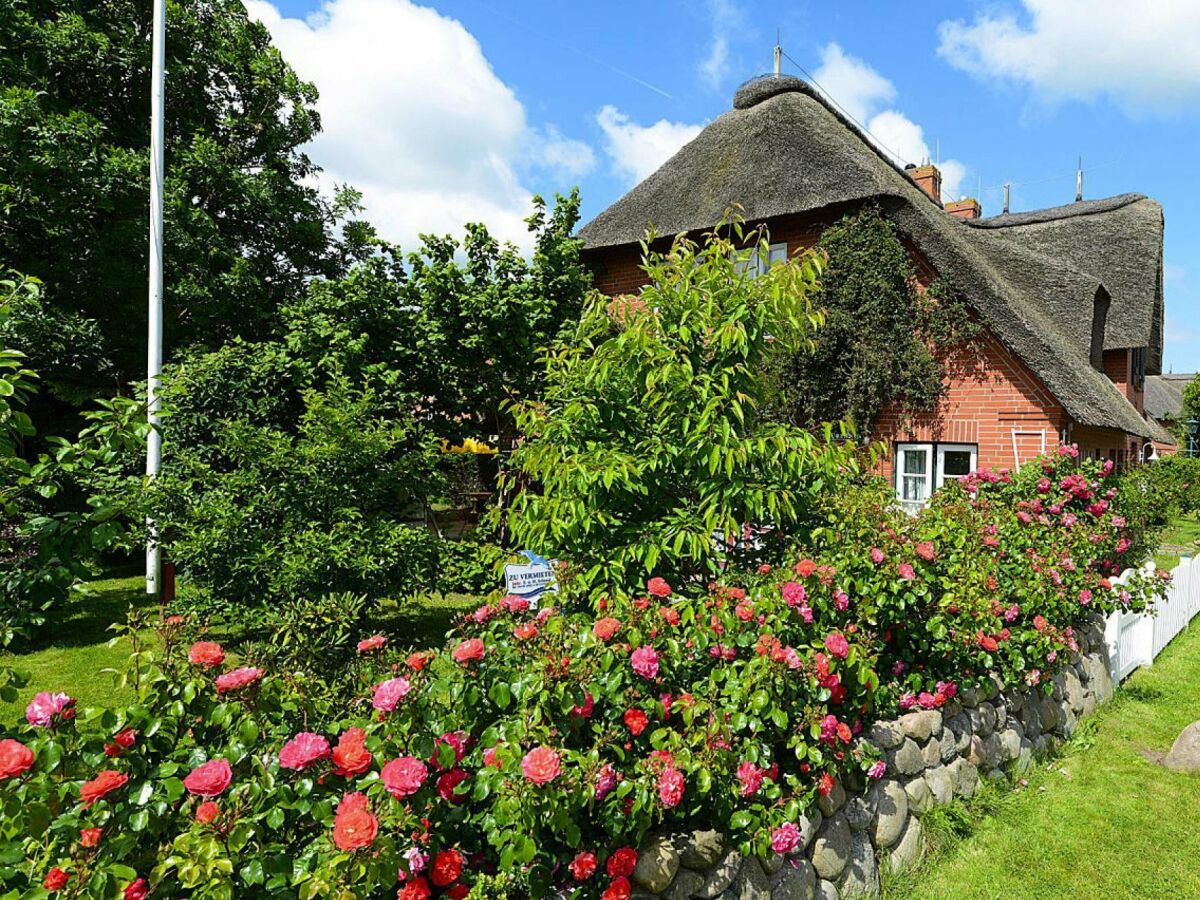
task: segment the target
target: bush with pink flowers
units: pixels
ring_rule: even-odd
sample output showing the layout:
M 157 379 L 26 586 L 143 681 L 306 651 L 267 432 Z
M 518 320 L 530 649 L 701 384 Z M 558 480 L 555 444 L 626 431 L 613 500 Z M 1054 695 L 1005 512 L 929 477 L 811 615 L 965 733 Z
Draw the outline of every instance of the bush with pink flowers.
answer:
M 442 650 L 408 654 L 370 636 L 347 679 L 355 687 L 336 710 L 316 709 L 284 673 L 238 664 L 175 618 L 162 622 L 162 650 L 135 656 L 138 702 L 124 710 L 78 710 L 66 695 L 47 693 L 31 703 L 27 725 L 0 740 L 0 887 L 19 892 L 66 875 L 63 890 L 110 897 L 151 886 L 155 897 L 333 896 L 463 897 L 473 883 L 501 872 L 515 892 L 542 897 L 555 887 L 575 887 L 581 897 L 627 898 L 638 845 L 662 822 L 714 826 L 732 834 L 749 853 L 781 852 L 795 841 L 794 819 L 838 779 L 850 785 L 886 775 L 888 766 L 856 738 L 867 724 L 900 708 L 941 706 L 962 686 L 996 673 L 1007 682 L 1043 683 L 1075 653 L 1074 630 L 1097 610 L 1145 607 L 1160 587 L 1154 580 L 1111 586 L 1134 538 L 1107 468 L 1065 450 L 1012 473 L 977 473 L 945 491 L 915 519 L 897 513 L 874 487 L 842 491 L 826 505 L 827 522 L 785 567 L 728 572 L 715 584 L 670 584 L 660 576 L 626 594 L 611 593 L 590 609 L 566 572 L 556 608 L 531 609 L 523 598 L 495 597 L 461 620 Z

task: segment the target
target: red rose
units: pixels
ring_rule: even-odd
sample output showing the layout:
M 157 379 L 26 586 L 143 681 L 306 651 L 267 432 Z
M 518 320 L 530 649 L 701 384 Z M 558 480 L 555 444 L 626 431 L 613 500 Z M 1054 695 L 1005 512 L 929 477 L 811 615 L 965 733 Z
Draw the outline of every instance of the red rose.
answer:
M 430 897 L 432 892 L 426 879 L 422 876 L 418 876 L 407 881 L 397 894 L 397 900 L 426 900 Z
M 188 655 L 189 663 L 208 669 L 220 666 L 225 660 L 225 651 L 218 643 L 204 641 L 198 641 L 191 646 Z
M 370 769 L 374 761 L 372 756 L 365 746 L 365 733 L 361 728 L 353 727 L 341 734 L 337 745 L 332 752 L 332 758 L 335 773 L 344 777 L 351 777 L 363 774 Z
M 95 778 L 81 785 L 80 792 L 84 807 L 89 807 L 98 800 L 128 783 L 129 777 L 124 773 L 108 770 L 103 770 Z
M 150 895 L 150 891 L 149 886 L 145 878 L 139 877 L 125 888 L 123 895 L 124 900 L 147 900 Z
M 623 875 L 614 879 L 601 896 L 602 900 L 629 900 L 631 893 L 631 885 L 629 879 Z
M 399 799 L 403 799 L 417 792 L 424 783 L 428 776 L 428 770 L 423 762 L 413 756 L 404 756 L 387 763 L 381 771 L 381 780 L 390 794 Z
M 83 828 L 80 833 L 80 843 L 83 848 L 93 848 L 99 845 L 102 835 L 102 828 Z
M 43 886 L 46 890 L 55 892 L 63 889 L 67 884 L 70 877 L 69 873 L 58 867 L 53 867 L 47 874 L 43 882 Z
M 238 690 L 256 683 L 263 677 L 264 672 L 261 668 L 249 667 L 243 667 L 218 676 L 215 682 L 217 693 L 222 694 L 232 691 Z
M 813 574 L 816 570 L 817 566 L 811 559 L 803 559 L 795 565 L 795 572 L 802 577 L 807 577 Z
M 218 818 L 220 814 L 220 809 L 218 804 L 213 801 L 205 801 L 198 806 L 195 813 L 195 820 L 201 824 L 209 824 Z
M 538 629 L 535 623 L 527 622 L 515 626 L 512 633 L 517 640 L 526 640 L 531 639 L 538 634 Z
M 569 869 L 575 881 L 580 882 L 587 880 L 595 873 L 598 863 L 597 856 L 593 853 L 584 851 L 577 854 L 570 864 Z
M 469 774 L 461 769 L 452 769 L 439 777 L 436 783 L 437 793 L 446 801 L 456 805 L 465 802 L 469 796 L 469 791 L 460 794 L 456 792 L 457 786 L 469 778 Z
M 650 579 L 647 585 L 647 589 L 650 594 L 657 597 L 666 597 L 671 595 L 672 589 L 668 583 L 660 577 L 655 577 Z
M 228 788 L 232 779 L 232 771 L 229 762 L 222 757 L 209 761 L 193 769 L 184 780 L 184 785 L 191 794 L 206 797 L 213 797 L 218 796 Z
M 680 624 L 680 616 L 678 610 L 673 607 L 660 607 L 660 615 L 664 622 L 671 626 L 676 626 Z
M 406 663 L 413 671 L 421 671 L 430 659 L 433 654 L 423 651 L 413 653 L 408 656 Z
M 366 847 L 373 843 L 378 831 L 378 822 L 370 810 L 366 795 L 361 793 L 348 793 L 343 797 L 336 812 L 333 830 L 333 841 L 338 848 L 345 851 L 352 851 Z
M 482 659 L 485 651 L 485 646 L 483 641 L 479 639 L 469 639 L 459 643 L 452 652 L 452 657 L 454 661 L 464 665 L 470 662 Z
M 823 796 L 828 796 L 833 790 L 835 783 L 833 776 L 827 772 L 821 775 L 818 784 L 818 792 Z
M 602 641 L 609 641 L 620 630 L 621 626 L 620 621 L 612 617 L 604 617 L 595 622 L 592 629 L 594 635 Z
M 631 708 L 624 713 L 623 720 L 633 736 L 637 737 L 644 731 L 648 724 L 648 717 L 641 709 Z
M 467 885 L 461 884 L 457 884 L 450 887 L 445 891 L 443 896 L 449 900 L 464 900 L 470 893 L 471 889 Z
M 559 754 L 550 747 L 540 746 L 525 754 L 521 765 L 524 776 L 530 781 L 539 786 L 547 784 L 557 778 L 561 770 Z
M 631 876 L 636 866 L 638 855 L 634 848 L 626 846 L 615 851 L 608 859 L 606 865 L 606 870 L 609 876 L 614 878 Z
M 13 739 L 0 740 L 0 780 L 11 778 L 22 774 L 32 768 L 34 761 L 34 754 L 30 749 L 18 741 Z
M 456 881 L 462 872 L 463 864 L 463 858 L 460 852 L 454 848 L 437 853 L 433 860 L 430 871 L 430 879 L 435 886 L 445 887 Z

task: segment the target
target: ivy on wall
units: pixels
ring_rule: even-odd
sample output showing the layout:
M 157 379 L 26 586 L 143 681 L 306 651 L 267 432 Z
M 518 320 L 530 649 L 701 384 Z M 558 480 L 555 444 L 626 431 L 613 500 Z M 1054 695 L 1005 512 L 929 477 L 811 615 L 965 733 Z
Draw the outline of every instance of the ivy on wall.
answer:
M 776 373 L 781 415 L 798 425 L 812 428 L 823 422 L 849 421 L 863 434 L 883 408 L 894 402 L 908 415 L 933 410 L 943 392 L 947 357 L 953 349 L 966 345 L 977 335 L 979 326 L 972 319 L 968 306 L 942 278 L 921 290 L 912 261 L 894 225 L 873 205 L 849 215 L 825 231 L 819 245 L 829 257 L 817 302 L 825 311 L 825 325 L 813 335 L 814 350 L 789 356 Z

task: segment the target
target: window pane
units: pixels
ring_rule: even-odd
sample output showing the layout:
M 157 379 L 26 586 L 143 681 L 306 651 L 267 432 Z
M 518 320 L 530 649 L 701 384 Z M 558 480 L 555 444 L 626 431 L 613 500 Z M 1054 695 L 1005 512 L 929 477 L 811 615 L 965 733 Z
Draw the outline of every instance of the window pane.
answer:
M 903 463 L 903 472 L 908 475 L 924 475 L 927 471 L 927 458 L 928 450 L 907 450 L 903 451 L 904 460 Z
M 946 450 L 943 454 L 942 464 L 944 477 L 959 477 L 967 475 L 971 470 L 971 452 L 967 450 Z
M 787 246 L 785 243 L 769 245 L 769 265 L 774 265 L 775 263 L 785 261 L 787 257 Z
M 907 501 L 923 501 L 927 499 L 926 488 L 927 484 L 924 476 L 913 476 L 905 475 L 902 479 L 902 494 L 901 499 Z

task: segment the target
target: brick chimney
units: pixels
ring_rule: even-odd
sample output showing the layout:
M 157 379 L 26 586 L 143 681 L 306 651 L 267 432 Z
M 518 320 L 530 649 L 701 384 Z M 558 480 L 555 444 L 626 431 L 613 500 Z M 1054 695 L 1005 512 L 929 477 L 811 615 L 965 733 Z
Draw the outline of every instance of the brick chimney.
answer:
M 928 164 L 917 167 L 911 164 L 905 167 L 907 173 L 921 189 L 936 201 L 941 202 L 941 173 L 935 165 Z
M 974 198 L 970 198 L 964 197 L 956 201 L 952 201 L 944 204 L 945 211 L 951 215 L 963 219 L 975 219 L 980 218 L 982 213 L 980 203 Z

